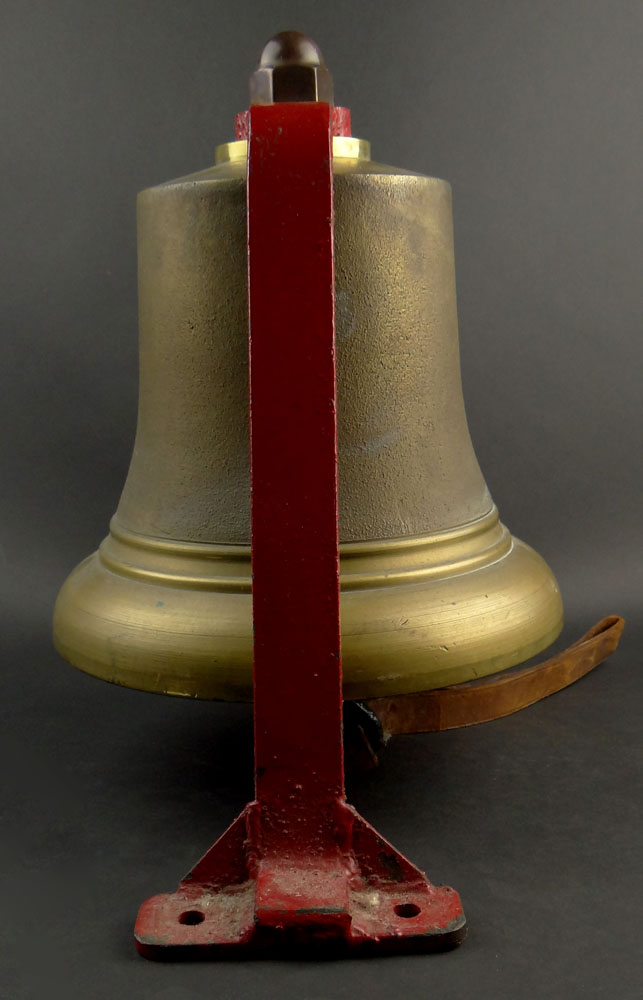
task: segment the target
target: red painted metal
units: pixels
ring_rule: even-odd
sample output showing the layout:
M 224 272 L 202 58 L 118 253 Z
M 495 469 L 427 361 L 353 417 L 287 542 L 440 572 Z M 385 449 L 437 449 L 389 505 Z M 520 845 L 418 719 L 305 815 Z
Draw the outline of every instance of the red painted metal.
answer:
M 333 106 L 331 109 L 331 130 L 333 136 L 340 136 L 351 137 L 351 114 L 350 109 L 339 106 Z M 250 120 L 250 110 L 245 110 L 236 114 L 234 119 L 235 135 L 235 140 L 246 140 L 249 138 Z
M 338 560 L 331 119 L 329 105 L 297 103 L 251 108 L 250 121 L 248 213 L 256 798 L 172 893 L 154 897 L 141 908 L 134 933 L 139 951 L 151 958 L 215 956 L 241 949 L 254 950 L 328 945 L 336 949 L 421 950 L 454 945 L 464 936 L 464 918 L 457 892 L 435 885 L 384 840 L 346 802 L 344 792 Z

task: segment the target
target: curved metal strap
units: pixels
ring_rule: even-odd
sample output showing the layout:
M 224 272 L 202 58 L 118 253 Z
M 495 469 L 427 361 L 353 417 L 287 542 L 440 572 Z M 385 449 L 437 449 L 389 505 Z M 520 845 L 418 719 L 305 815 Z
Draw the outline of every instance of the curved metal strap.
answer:
M 625 623 L 622 617 L 614 615 L 606 617 L 593 626 L 585 635 L 562 652 L 538 664 L 527 667 L 517 667 L 503 673 L 445 688 L 398 696 L 369 699 L 363 702 L 380 720 L 385 736 L 400 734 L 442 731 L 494 720 L 514 713 L 568 686 L 579 679 L 608 657 L 617 647 Z

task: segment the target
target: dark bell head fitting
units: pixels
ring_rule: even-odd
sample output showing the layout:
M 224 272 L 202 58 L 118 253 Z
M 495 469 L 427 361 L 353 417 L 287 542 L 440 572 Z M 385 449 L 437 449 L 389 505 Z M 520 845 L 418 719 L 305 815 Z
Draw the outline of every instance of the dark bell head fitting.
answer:
M 250 78 L 250 104 L 255 105 L 264 105 L 283 102 L 320 102 L 333 103 L 333 81 L 319 48 L 308 36 L 296 31 L 284 31 L 271 38 L 264 47 L 257 68 Z

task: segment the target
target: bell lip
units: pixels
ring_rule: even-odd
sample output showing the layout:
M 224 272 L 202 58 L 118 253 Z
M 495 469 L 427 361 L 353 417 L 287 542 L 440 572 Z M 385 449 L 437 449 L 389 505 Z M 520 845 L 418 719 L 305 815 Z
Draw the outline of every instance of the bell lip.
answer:
M 419 582 L 344 590 L 341 599 L 343 679 L 344 698 L 352 700 L 403 694 L 461 683 L 509 668 L 542 651 L 556 639 L 562 627 L 562 606 L 558 586 L 547 564 L 528 546 L 514 537 L 508 552 L 496 561 L 464 573 L 425 579 Z M 252 698 L 252 638 L 250 593 L 198 590 L 153 583 L 111 572 L 96 552 L 77 567 L 61 590 L 54 615 L 54 642 L 59 653 L 79 669 L 106 680 L 140 690 L 213 700 L 248 701 Z
M 562 614 L 553 629 L 532 643 L 524 646 L 510 654 L 495 656 L 468 666 L 444 671 L 444 676 L 438 672 L 420 686 L 411 679 L 404 686 L 396 685 L 392 688 L 382 682 L 353 684 L 343 676 L 343 699 L 347 701 L 358 701 L 381 697 L 394 697 L 453 686 L 502 672 L 527 661 L 550 647 L 559 637 L 563 629 L 564 621 Z M 67 663 L 91 677 L 126 688 L 151 694 L 166 695 L 197 700 L 219 701 L 229 703 L 250 703 L 252 699 L 252 688 L 240 683 L 238 679 L 228 681 L 225 685 L 220 681 L 215 684 L 186 685 L 175 687 L 167 685 L 160 686 L 152 677 L 134 670 L 110 673 L 102 663 L 79 658 L 76 652 L 70 651 L 54 629 L 54 645 L 57 652 Z

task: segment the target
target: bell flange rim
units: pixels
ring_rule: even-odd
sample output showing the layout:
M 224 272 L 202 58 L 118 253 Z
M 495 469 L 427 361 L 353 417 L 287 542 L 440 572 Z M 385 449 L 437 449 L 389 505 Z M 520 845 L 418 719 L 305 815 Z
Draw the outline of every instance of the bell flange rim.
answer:
M 341 595 L 343 680 L 344 698 L 352 700 L 429 690 L 483 677 L 523 662 L 553 644 L 563 626 L 562 604 L 556 580 L 544 560 L 526 544 L 513 537 L 508 553 L 488 565 L 467 572 L 410 583 L 342 591 Z M 59 594 L 54 617 L 54 641 L 59 653 L 77 668 L 102 679 L 146 691 L 213 700 L 248 701 L 252 698 L 251 593 L 168 586 L 114 573 L 95 552 L 73 571 Z

